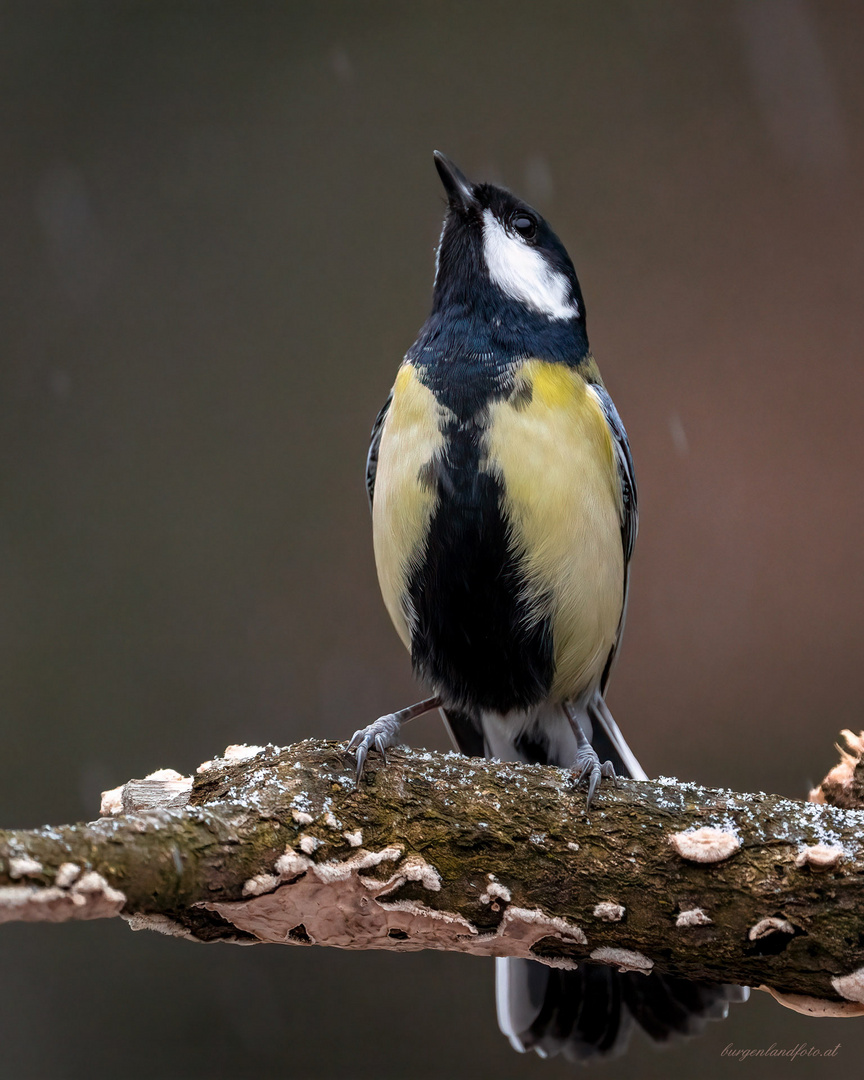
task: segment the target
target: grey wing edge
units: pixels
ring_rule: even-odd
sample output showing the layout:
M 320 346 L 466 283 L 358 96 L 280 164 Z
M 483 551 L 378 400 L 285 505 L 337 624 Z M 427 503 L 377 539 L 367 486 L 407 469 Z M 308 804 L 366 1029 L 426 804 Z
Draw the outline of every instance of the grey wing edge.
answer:
M 391 404 L 393 395 L 391 391 L 377 416 L 372 429 L 366 464 L 366 486 L 370 509 L 372 509 L 379 451 L 384 422 Z
M 624 626 L 629 588 L 629 565 L 633 552 L 638 529 L 638 500 L 634 466 L 626 431 L 612 399 L 604 387 L 595 383 L 591 388 L 596 395 L 605 417 L 612 439 L 621 486 L 622 505 L 621 510 L 621 532 L 624 560 L 624 594 L 621 618 L 618 626 L 615 645 L 610 652 L 601 680 L 600 693 L 604 693 L 622 634 Z

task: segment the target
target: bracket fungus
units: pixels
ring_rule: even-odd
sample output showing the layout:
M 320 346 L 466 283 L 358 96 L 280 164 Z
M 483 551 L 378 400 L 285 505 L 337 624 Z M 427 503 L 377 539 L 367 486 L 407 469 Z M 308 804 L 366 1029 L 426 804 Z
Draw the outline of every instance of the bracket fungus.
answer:
M 796 857 L 795 864 L 799 869 L 807 866 L 814 871 L 822 871 L 830 869 L 838 865 L 845 855 L 842 847 L 831 845 L 817 844 L 802 848 Z
M 701 863 L 713 863 L 723 861 L 740 849 L 740 841 L 735 834 L 727 830 L 708 827 L 703 827 L 695 830 L 675 833 L 670 836 L 670 843 L 679 855 L 686 860 Z

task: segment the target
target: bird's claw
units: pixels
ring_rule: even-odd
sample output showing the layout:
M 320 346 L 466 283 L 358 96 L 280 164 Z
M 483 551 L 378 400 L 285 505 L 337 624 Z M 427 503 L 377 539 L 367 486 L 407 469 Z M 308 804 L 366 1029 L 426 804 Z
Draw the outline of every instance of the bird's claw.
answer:
M 594 749 L 589 746 L 580 750 L 577 754 L 573 769 L 574 776 L 578 787 L 587 778 L 588 788 L 586 803 L 586 810 L 590 808 L 595 794 L 602 779 L 616 780 L 616 774 L 612 762 L 608 760 L 602 763 Z
M 355 777 L 358 786 L 362 776 L 369 751 L 374 748 L 381 755 L 383 762 L 387 764 L 386 749 L 398 744 L 401 721 L 393 714 L 388 714 L 379 718 L 371 724 L 355 732 L 347 746 L 347 751 L 355 751 L 356 763 Z

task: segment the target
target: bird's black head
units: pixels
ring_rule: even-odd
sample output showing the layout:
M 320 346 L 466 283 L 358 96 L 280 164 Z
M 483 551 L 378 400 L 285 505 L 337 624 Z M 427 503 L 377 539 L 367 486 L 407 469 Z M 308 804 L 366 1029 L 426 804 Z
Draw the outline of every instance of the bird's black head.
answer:
M 510 327 L 519 335 L 546 338 L 550 343 L 578 339 L 580 350 L 587 347 L 583 298 L 573 265 L 561 241 L 538 212 L 506 190 L 487 184 L 472 184 L 450 160 L 436 150 L 435 163 L 447 194 L 448 208 L 437 253 L 432 318 L 448 313 L 462 322 L 469 317 L 475 333 L 482 333 L 483 324 Z

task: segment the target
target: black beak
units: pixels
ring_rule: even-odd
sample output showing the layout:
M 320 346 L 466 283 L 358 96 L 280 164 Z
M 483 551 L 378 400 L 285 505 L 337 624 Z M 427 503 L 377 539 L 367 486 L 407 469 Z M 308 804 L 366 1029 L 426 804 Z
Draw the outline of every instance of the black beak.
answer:
M 452 208 L 467 209 L 475 204 L 473 185 L 455 165 L 440 151 L 435 150 L 433 154 L 437 170 L 447 193 L 449 203 Z

